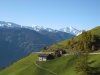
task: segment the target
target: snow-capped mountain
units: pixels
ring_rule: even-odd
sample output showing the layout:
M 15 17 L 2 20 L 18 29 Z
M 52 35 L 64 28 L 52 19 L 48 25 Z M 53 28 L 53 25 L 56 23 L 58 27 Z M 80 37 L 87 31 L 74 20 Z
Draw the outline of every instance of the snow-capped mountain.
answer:
M 39 32 L 40 31 L 44 30 L 50 32 L 59 32 L 59 31 L 67 33 L 72 34 L 76 36 L 77 36 L 82 33 L 82 31 L 74 28 L 70 26 L 71 27 L 62 28 L 58 30 L 53 29 L 49 28 L 45 28 L 41 26 L 32 26 L 32 27 L 34 30 Z
M 11 22 L 0 21 L 0 27 L 13 27 L 11 28 L 17 27 L 18 28 L 22 26 Z
M 32 26 L 32 29 L 36 31 L 40 31 L 46 29 L 44 27 L 36 25 Z
M 49 28 L 44 28 L 46 27 L 35 25 L 37 26 L 32 26 L 32 29 L 39 32 L 43 31 L 54 32 L 58 32 L 60 30 L 57 30 Z
M 71 27 L 67 27 L 56 30 L 57 29 L 45 28 L 46 27 L 36 25 L 32 26 L 24 26 L 14 23 L 10 22 L 0 21 L 0 27 L 4 27 L 13 28 L 25 28 L 37 31 L 38 32 L 44 31 L 53 32 L 54 33 L 55 31 L 55 33 L 60 31 L 63 32 L 71 34 L 76 36 L 82 33 L 82 31 L 74 28 L 70 26 Z
M 56 42 L 65 40 L 70 38 L 75 37 L 75 35 L 61 31 L 49 28 L 45 28 L 41 26 L 32 26 L 33 30 L 34 30 L 40 33 L 41 34 L 51 38 L 52 39 L 56 41 Z
M 59 29 L 60 31 L 72 34 L 77 36 L 82 33 L 82 30 L 79 30 L 70 26 L 70 27 L 63 28 Z

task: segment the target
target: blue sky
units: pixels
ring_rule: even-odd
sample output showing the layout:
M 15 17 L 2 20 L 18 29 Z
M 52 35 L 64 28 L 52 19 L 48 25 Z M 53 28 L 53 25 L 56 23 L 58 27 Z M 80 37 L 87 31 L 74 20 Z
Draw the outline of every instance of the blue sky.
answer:
M 85 29 L 87 30 L 97 26 L 100 26 L 100 0 L 0 0 L 0 21 L 3 21 L 14 22 L 18 24 L 29 26 L 36 25 L 45 26 L 43 27 L 48 27 L 56 29 L 62 28 L 70 26 L 74 27 L 78 29 Z

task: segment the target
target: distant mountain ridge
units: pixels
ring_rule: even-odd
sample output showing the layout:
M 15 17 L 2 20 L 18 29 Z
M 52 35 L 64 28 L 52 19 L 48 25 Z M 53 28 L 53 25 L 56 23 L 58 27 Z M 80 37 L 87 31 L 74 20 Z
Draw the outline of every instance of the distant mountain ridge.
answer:
M 56 40 L 53 40 L 50 38 L 46 36 L 42 35 L 39 33 L 33 30 L 22 28 L 0 28 L 0 69 L 7 66 L 13 62 L 14 62 L 19 59 L 25 56 L 26 56 L 32 52 L 36 52 L 41 50 L 43 47 L 52 45 L 55 41 Z
M 71 34 L 77 36 L 82 33 L 82 30 L 79 30 L 70 26 L 70 27 L 61 28 L 57 30 L 56 29 L 46 28 L 45 28 L 41 26 L 32 26 L 32 28 L 36 31 L 40 31 L 44 30 L 50 32 L 59 32 L 59 31 Z
M 74 34 L 67 33 L 62 31 L 56 30 L 50 28 L 46 28 L 39 26 L 33 26 L 33 30 L 34 30 L 40 33 L 41 34 L 49 37 L 57 42 L 68 39 L 75 36 Z
M 70 26 L 71 27 L 67 27 L 59 29 L 58 30 L 50 28 L 46 28 L 41 26 L 36 25 L 32 26 L 24 26 L 10 22 L 0 21 L 0 27 L 5 27 L 18 28 L 25 28 L 37 31 L 38 32 L 42 31 L 55 32 L 63 32 L 71 34 L 77 36 L 82 33 L 82 30 L 79 30 Z
M 4 27 L 2 28 L 6 27 L 19 28 L 21 27 L 21 25 L 14 23 L 10 22 L 0 21 L 0 27 Z

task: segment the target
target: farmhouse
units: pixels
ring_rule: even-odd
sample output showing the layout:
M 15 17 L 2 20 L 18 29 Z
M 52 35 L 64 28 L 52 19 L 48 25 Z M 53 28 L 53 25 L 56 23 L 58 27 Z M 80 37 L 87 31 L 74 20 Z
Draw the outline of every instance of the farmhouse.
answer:
M 39 58 L 39 61 L 45 61 L 54 59 L 54 54 L 40 54 L 38 58 Z
M 49 54 L 40 54 L 39 57 L 39 61 L 47 61 L 47 58 Z
M 58 50 L 54 52 L 43 52 L 38 55 L 38 61 L 44 61 L 51 60 L 57 57 L 61 57 L 62 55 L 66 53 L 66 51 L 62 50 Z

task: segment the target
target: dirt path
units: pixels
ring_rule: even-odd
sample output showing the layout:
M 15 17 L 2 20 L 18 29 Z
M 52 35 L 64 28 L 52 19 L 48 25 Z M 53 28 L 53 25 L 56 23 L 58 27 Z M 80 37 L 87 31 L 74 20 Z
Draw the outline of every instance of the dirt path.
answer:
M 100 54 L 100 52 L 98 53 L 88 53 L 91 55 L 95 55 Z M 69 53 L 71 54 L 64 54 L 63 56 L 71 55 L 75 55 L 73 54 Z
M 100 53 L 88 53 L 91 55 L 100 54 Z
M 49 72 L 54 75 L 56 75 L 58 74 L 54 72 L 49 70 L 49 69 L 44 68 L 40 66 L 35 62 L 33 63 L 39 68 L 48 72 Z

